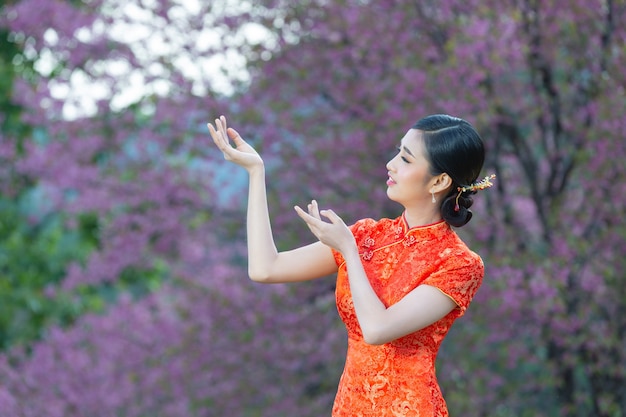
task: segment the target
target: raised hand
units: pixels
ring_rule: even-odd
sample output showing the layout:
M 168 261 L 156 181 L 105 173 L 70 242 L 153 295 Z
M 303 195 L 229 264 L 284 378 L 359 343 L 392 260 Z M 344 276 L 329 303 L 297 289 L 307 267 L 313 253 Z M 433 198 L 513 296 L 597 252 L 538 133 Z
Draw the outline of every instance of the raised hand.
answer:
M 356 248 L 356 244 L 352 233 L 339 216 L 331 210 L 319 210 L 317 202 L 314 199 L 308 206 L 308 212 L 306 212 L 298 206 L 294 207 L 299 217 L 303 219 L 313 234 L 323 243 L 328 246 L 337 250 L 342 253 Z M 328 218 L 329 222 L 323 221 L 320 217 Z
M 263 167 L 263 161 L 260 155 L 254 149 L 254 148 L 244 141 L 236 130 L 227 127 L 226 117 L 220 115 L 220 119 L 215 119 L 215 126 L 209 123 L 207 125 L 213 141 L 223 154 L 225 159 L 233 162 L 243 167 L 249 171 L 256 167 Z M 231 138 L 234 144 L 234 148 L 230 142 Z

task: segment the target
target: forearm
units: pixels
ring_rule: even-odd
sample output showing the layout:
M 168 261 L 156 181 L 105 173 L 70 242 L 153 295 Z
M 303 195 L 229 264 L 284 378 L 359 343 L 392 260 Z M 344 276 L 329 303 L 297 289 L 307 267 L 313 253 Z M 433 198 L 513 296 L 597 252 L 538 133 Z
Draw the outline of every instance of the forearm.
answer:
M 387 309 L 373 289 L 364 270 L 356 245 L 354 248 L 347 251 L 343 254 L 348 272 L 350 290 L 352 295 L 353 302 L 358 321 L 362 331 L 364 339 L 367 343 L 378 344 L 381 337 L 381 331 L 385 326 L 385 314 Z
M 365 342 L 371 344 L 381 344 L 389 342 L 414 332 L 432 324 L 446 315 L 456 307 L 455 301 L 435 287 L 427 285 L 419 285 L 399 300 L 388 307 L 381 301 L 371 285 L 362 263 L 354 237 L 352 233 L 340 217 L 331 210 L 319 210 L 317 203 L 314 199 L 308 206 L 308 213 L 296 206 L 296 211 L 323 245 L 333 248 L 341 253 L 345 261 L 352 299 L 355 311 Z M 326 217 L 330 222 L 321 221 L 321 216 Z
M 386 343 L 426 327 L 441 319 L 457 307 L 456 303 L 449 297 L 436 288 L 428 285 L 419 285 L 399 301 L 387 308 L 381 301 L 373 289 L 365 272 L 356 248 L 352 251 L 343 252 L 347 267 L 349 283 L 356 315 L 366 343 L 377 345 Z
M 257 281 L 263 281 L 267 279 L 271 272 L 273 264 L 277 258 L 278 254 L 273 238 L 268 208 L 265 180 L 265 172 L 262 165 L 249 170 L 249 187 L 247 219 L 248 272 L 251 279 Z

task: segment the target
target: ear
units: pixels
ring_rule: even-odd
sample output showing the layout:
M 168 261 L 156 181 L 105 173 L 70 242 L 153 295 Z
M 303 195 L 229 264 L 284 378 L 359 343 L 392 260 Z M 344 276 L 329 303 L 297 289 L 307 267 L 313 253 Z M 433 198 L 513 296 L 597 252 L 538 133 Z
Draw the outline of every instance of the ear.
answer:
M 452 185 L 453 181 L 450 176 L 446 173 L 442 173 L 433 177 L 431 180 L 431 188 L 430 186 L 431 191 L 435 193 L 439 193 L 445 191 L 447 192 Z

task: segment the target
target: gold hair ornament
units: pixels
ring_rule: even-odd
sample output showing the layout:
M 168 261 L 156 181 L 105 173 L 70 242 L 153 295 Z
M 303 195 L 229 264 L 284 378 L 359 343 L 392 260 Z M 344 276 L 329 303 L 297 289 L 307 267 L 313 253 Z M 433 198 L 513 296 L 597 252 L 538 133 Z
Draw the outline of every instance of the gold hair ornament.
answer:
M 492 174 L 479 181 L 467 186 L 457 187 L 458 193 L 456 198 L 455 203 L 454 211 L 458 212 L 460 209 L 458 201 L 460 197 L 463 192 L 475 192 L 479 190 L 483 190 L 489 188 L 493 185 L 492 180 L 496 178 L 496 174 Z

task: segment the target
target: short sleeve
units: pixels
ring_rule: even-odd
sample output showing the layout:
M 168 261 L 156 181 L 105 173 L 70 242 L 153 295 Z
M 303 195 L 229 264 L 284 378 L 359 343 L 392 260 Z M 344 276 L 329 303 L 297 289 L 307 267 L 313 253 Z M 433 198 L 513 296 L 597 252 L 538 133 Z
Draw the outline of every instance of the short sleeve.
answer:
M 355 223 L 349 227 L 359 247 L 362 240 L 372 229 L 377 223 L 377 220 L 369 218 L 359 220 Z M 333 256 L 338 267 L 342 265 L 345 261 L 341 253 L 332 248 Z
M 463 254 L 459 253 L 449 255 L 440 269 L 429 276 L 421 283 L 435 287 L 453 300 L 459 306 L 460 312 L 460 316 L 464 314 L 482 282 L 484 274 L 484 265 L 481 258 L 476 254 L 472 252 L 468 252 Z

